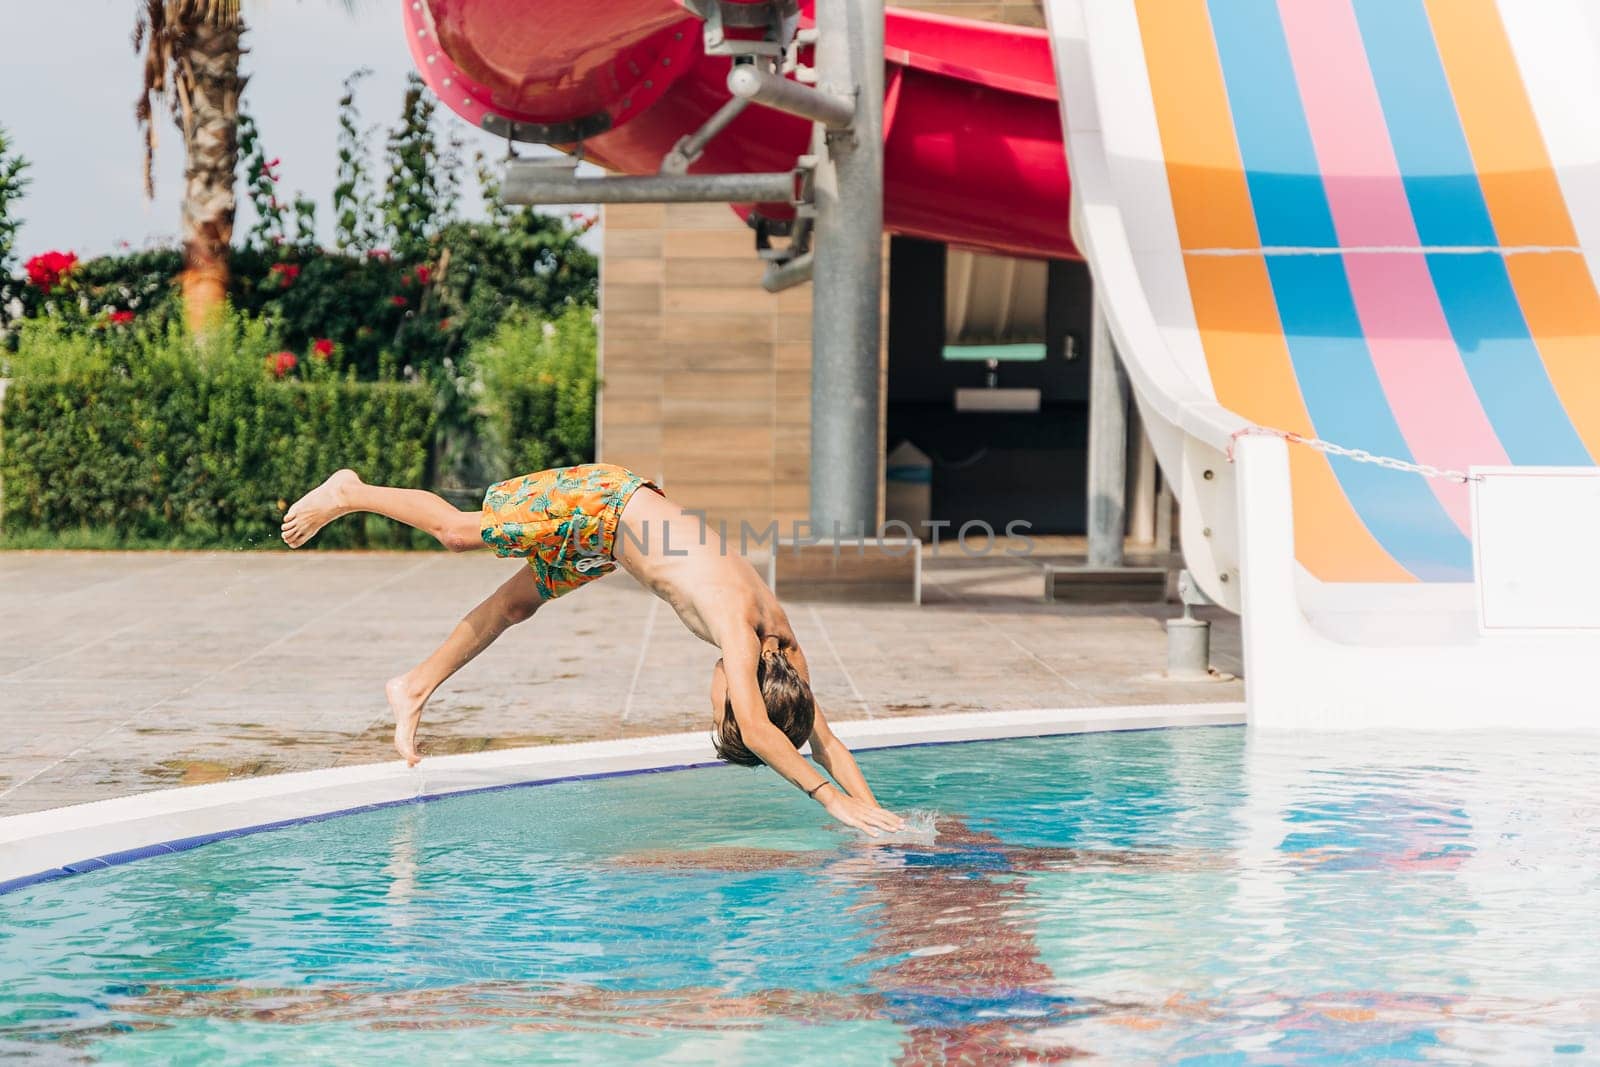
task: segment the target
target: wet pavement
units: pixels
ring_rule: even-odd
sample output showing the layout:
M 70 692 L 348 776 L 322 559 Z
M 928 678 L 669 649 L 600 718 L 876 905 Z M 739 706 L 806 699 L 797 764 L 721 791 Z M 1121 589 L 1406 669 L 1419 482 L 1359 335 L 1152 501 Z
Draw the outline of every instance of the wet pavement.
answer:
M 288 552 L 162 553 L 11 552 L 0 554 L 0 705 L 8 741 L 0 752 L 0 816 L 184 784 L 391 759 L 392 727 L 381 684 L 427 655 L 464 613 L 501 583 L 515 564 L 485 554 Z M 1176 606 L 1043 604 L 1041 565 L 1069 561 L 1082 544 L 1054 538 L 1028 559 L 924 557 L 924 605 L 791 603 L 788 611 L 811 664 L 817 697 L 834 721 L 945 712 L 1241 700 L 1238 681 L 1166 681 L 1163 621 Z M 708 683 L 716 652 L 686 632 L 669 609 L 620 573 L 542 609 L 446 684 L 425 714 L 419 736 L 424 755 L 691 730 L 709 726 Z M 1213 611 L 1213 664 L 1225 671 L 1240 671 L 1238 620 Z

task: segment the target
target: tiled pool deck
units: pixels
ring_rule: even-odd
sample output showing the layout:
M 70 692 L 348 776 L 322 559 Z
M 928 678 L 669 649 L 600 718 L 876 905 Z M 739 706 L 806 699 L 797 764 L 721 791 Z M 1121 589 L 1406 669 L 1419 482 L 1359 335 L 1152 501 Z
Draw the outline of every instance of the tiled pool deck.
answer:
M 429 653 L 461 615 L 505 578 L 511 564 L 487 555 L 352 553 L 9 553 L 0 554 L 0 707 L 7 730 L 0 756 L 0 816 L 178 785 L 392 759 L 382 682 Z M 808 653 L 819 699 L 835 720 L 945 712 L 1241 700 L 1240 682 L 1174 683 L 1163 678 L 1167 605 L 1067 606 L 1040 602 L 1040 564 L 1065 561 L 1076 545 L 1056 541 L 1028 560 L 928 558 L 924 605 L 789 604 L 791 619 Z M 592 740 L 700 729 L 709 723 L 707 684 L 716 653 L 683 630 L 670 610 L 620 574 L 548 607 L 511 632 L 437 694 L 420 731 L 423 753 L 443 754 L 571 740 Z M 1239 671 L 1237 620 L 1214 611 L 1214 662 L 1224 670 Z

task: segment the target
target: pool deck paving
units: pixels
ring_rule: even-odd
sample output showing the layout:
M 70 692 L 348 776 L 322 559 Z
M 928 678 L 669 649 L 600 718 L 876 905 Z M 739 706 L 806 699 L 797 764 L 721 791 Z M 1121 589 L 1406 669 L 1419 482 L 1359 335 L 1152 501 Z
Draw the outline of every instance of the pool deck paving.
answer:
M 381 684 L 427 655 L 462 616 L 517 566 L 487 553 L 197 552 L 193 553 L 0 552 L 0 706 L 9 737 L 0 752 L 0 817 L 188 783 L 390 760 L 392 727 Z M 1081 539 L 1046 539 L 1029 558 L 924 556 L 924 605 L 791 602 L 787 610 L 808 657 L 819 702 L 835 721 L 948 712 L 1238 701 L 1243 691 L 1238 680 L 1166 680 L 1163 620 L 1179 611 L 1169 604 L 1069 605 L 1042 602 L 1042 565 L 1081 557 Z M 620 573 L 548 606 L 504 637 L 436 694 L 418 733 L 424 755 L 646 735 L 709 728 L 709 673 L 717 652 L 685 631 L 669 608 Z M 1212 609 L 1214 666 L 1240 673 L 1238 619 Z

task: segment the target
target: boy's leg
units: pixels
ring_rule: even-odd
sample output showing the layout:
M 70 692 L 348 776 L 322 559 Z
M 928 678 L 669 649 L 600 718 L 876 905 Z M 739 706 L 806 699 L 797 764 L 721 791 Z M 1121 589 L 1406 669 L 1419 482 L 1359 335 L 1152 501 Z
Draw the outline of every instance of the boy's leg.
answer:
M 543 602 L 531 567 L 520 566 L 517 573 L 462 619 L 442 645 L 417 667 L 387 683 L 386 694 L 396 721 L 395 744 L 397 751 L 412 766 L 420 760 L 415 745 L 415 734 L 423 707 L 437 687 L 486 648 L 507 628 L 532 616 Z
M 379 514 L 427 532 L 453 552 L 486 547 L 480 535 L 482 513 L 462 511 L 435 494 L 419 490 L 373 486 L 365 483 L 351 470 L 340 470 L 288 508 L 282 526 L 282 537 L 290 547 L 297 548 L 307 542 L 326 524 L 343 515 L 363 511 Z

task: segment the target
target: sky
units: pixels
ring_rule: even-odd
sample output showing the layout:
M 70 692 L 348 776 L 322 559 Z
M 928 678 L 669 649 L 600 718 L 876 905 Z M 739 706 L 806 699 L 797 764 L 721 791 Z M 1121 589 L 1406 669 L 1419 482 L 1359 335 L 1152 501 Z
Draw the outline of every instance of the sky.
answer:
M 183 160 L 178 129 L 163 118 L 154 202 L 146 202 L 142 189 L 141 139 L 132 116 L 142 68 L 131 46 L 135 0 L 58 0 L 47 3 L 10 3 L 0 47 L 0 121 L 15 148 L 29 160 L 31 183 L 16 210 L 23 219 L 16 250 L 21 259 L 52 248 L 88 256 L 134 247 L 176 244 L 183 179 Z M 403 33 L 400 0 L 352 0 L 353 12 L 338 0 L 244 0 L 247 36 L 245 108 L 256 118 L 268 155 L 281 157 L 282 190 L 291 196 L 302 191 L 318 203 L 321 240 L 331 243 L 331 191 L 335 181 L 338 100 L 343 79 L 361 66 L 373 69 L 356 96 L 364 124 L 388 128 L 398 119 L 406 74 L 413 68 Z M 505 144 L 441 109 L 441 123 L 458 131 L 466 145 L 462 204 L 468 216 L 482 212 L 470 161 L 478 149 L 494 160 L 504 155 Z M 244 236 L 253 220 L 241 183 L 236 239 Z M 381 154 L 382 135 L 373 147 Z

